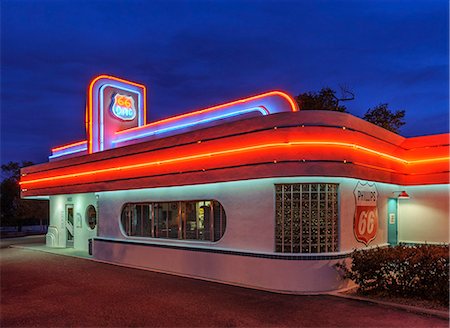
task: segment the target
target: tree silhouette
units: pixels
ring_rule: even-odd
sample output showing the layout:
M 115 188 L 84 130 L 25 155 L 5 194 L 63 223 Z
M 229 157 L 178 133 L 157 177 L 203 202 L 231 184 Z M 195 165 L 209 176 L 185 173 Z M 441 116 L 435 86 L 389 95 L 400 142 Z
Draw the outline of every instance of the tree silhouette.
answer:
M 373 108 L 368 110 L 363 117 L 366 121 L 370 122 L 390 131 L 395 133 L 399 133 L 399 128 L 405 124 L 404 118 L 405 116 L 405 110 L 398 110 L 394 112 L 389 109 L 389 105 L 387 103 L 383 103 L 378 105 Z
M 342 112 L 348 112 L 346 106 L 341 104 L 341 102 L 349 101 L 355 99 L 355 95 L 347 86 L 340 86 L 341 92 L 341 97 L 336 97 L 336 91 L 328 87 L 324 87 L 318 92 L 306 92 L 301 94 L 295 98 L 301 110 L 326 110 Z M 362 119 L 395 133 L 399 133 L 400 127 L 404 125 L 405 110 L 391 111 L 387 103 L 382 103 L 366 112 Z
M 296 100 L 301 110 L 327 110 L 343 112 L 347 112 L 346 106 L 340 104 L 340 102 L 352 100 L 356 97 L 354 95 L 349 88 L 341 86 L 341 97 L 337 97 L 335 91 L 328 87 L 324 87 L 318 92 L 309 92 L 303 93 L 296 97 Z
M 2 180 L 0 188 L 0 201 L 1 205 L 0 220 L 2 226 L 8 225 L 12 226 L 14 225 L 18 226 L 20 231 L 21 227 L 24 222 L 34 222 L 35 224 L 39 221 L 42 226 L 42 220 L 49 222 L 48 221 L 48 201 L 38 200 L 21 199 L 19 182 L 20 178 L 20 169 L 23 167 L 33 165 L 33 163 L 28 161 L 23 161 L 21 164 L 17 162 L 11 162 L 1 165 L 2 176 Z

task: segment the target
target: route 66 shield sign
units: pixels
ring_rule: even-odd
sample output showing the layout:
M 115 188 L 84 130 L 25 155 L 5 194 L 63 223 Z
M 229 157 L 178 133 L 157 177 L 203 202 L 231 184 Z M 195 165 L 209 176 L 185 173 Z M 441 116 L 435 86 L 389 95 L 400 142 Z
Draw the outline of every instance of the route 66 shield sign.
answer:
M 136 116 L 136 109 L 134 103 L 134 99 L 130 96 L 122 95 L 117 93 L 113 95 L 111 106 L 111 111 L 115 117 L 121 120 L 126 121 L 133 121 Z
M 354 192 L 356 206 L 353 229 L 356 240 L 363 243 L 367 246 L 376 236 L 378 228 L 378 211 L 377 207 L 378 193 L 374 182 L 371 184 L 367 182 L 366 183 L 358 182 Z

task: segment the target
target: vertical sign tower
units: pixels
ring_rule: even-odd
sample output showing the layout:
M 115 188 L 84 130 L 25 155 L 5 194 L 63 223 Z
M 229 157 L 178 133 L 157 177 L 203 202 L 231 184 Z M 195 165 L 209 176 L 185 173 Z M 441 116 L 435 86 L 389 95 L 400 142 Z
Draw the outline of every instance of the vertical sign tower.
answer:
M 114 148 L 113 140 L 116 132 L 127 129 L 144 126 L 146 123 L 146 89 L 144 85 L 107 75 L 100 75 L 92 80 L 88 88 L 87 102 L 86 124 L 88 140 L 88 153 L 92 153 L 112 148 Z

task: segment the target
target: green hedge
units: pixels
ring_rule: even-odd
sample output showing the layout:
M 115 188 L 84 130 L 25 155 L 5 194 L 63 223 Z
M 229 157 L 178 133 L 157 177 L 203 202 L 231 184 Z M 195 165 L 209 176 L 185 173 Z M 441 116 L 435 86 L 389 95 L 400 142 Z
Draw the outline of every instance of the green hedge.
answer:
M 415 297 L 437 300 L 444 304 L 449 304 L 449 245 L 422 245 L 414 246 L 400 245 L 398 246 L 354 251 L 351 256 L 352 262 L 350 269 L 343 264 L 336 265 L 344 271 L 344 277 L 353 280 L 359 287 L 359 292 L 363 293 L 374 292 L 382 292 L 392 296 Z

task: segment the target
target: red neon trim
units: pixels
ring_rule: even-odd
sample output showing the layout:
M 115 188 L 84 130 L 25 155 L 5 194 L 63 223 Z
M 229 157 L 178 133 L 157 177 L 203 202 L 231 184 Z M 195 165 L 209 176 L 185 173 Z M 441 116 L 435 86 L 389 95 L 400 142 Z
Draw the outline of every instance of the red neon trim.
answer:
M 52 152 L 55 152 L 80 145 L 86 144 L 87 142 L 87 140 L 82 141 L 76 142 L 69 144 L 68 144 L 54 148 L 51 149 Z
M 283 92 L 279 91 L 271 91 L 265 93 L 241 99 L 207 108 L 171 117 L 154 122 L 148 124 L 143 126 L 137 127 L 132 128 L 116 132 L 114 133 L 117 135 L 137 130 L 151 126 L 157 125 L 188 117 L 197 115 L 209 112 L 237 104 L 243 103 L 273 95 L 278 95 L 286 99 L 289 103 L 293 112 L 298 111 L 298 106 L 290 96 Z M 268 110 L 264 108 L 264 110 Z
M 89 134 L 88 153 L 92 153 L 92 147 L 93 133 L 92 128 L 93 106 L 93 102 L 92 104 L 93 98 L 92 93 L 94 84 L 101 79 L 109 79 L 124 83 L 130 84 L 139 87 L 143 89 L 143 112 L 144 110 L 143 117 L 143 122 L 145 125 L 146 119 L 146 105 L 147 107 L 146 100 L 146 89 L 145 85 L 144 85 L 123 79 L 116 77 L 108 75 L 103 74 L 98 76 L 91 81 L 89 85 L 88 92 L 89 127 Z
M 362 146 L 356 144 L 340 142 L 316 141 L 307 142 L 303 141 L 292 141 L 294 142 L 274 143 L 270 143 L 231 149 L 214 152 L 205 153 L 163 160 L 142 163 L 103 169 L 93 170 L 76 173 L 66 174 L 58 176 L 42 178 L 20 182 L 20 185 L 29 184 L 53 180 L 60 180 L 75 177 L 79 177 L 93 174 L 109 172 L 129 170 L 132 169 L 177 162 L 215 156 L 220 155 L 229 154 L 260 149 L 267 148 L 299 146 L 333 146 L 351 148 L 358 151 L 370 153 L 399 162 L 406 164 L 413 164 L 425 162 L 449 160 L 450 157 L 445 157 L 416 160 L 407 160 L 381 152 Z

